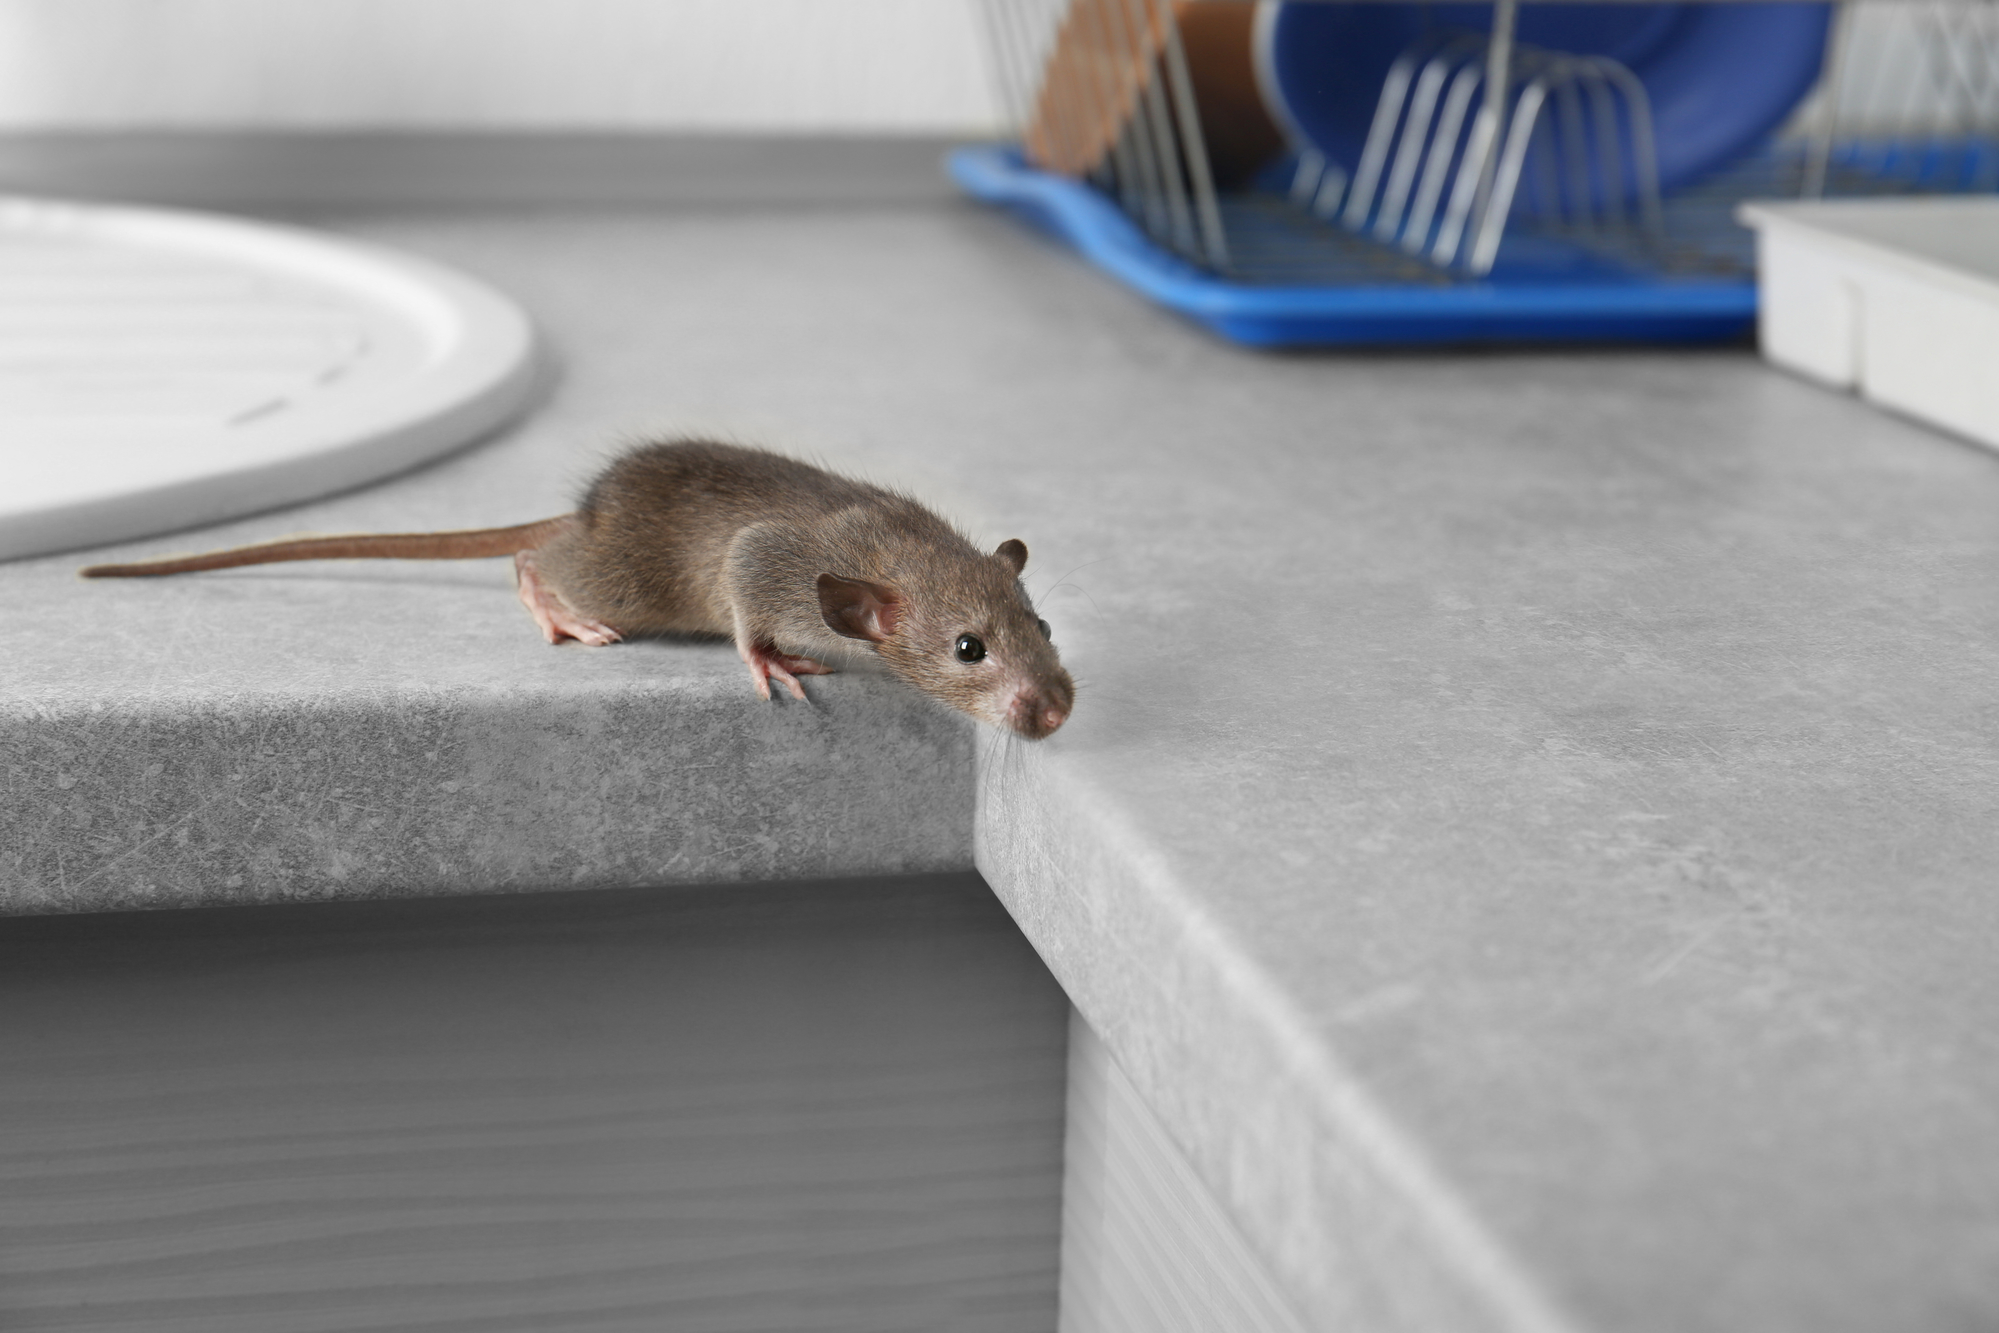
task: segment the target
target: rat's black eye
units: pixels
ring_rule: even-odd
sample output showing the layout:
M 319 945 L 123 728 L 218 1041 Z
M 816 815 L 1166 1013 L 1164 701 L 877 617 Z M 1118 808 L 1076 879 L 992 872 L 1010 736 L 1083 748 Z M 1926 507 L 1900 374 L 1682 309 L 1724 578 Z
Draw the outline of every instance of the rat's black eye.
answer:
M 1048 622 L 1044 619 L 1037 619 L 1036 623 L 1039 631 L 1045 639 L 1052 640 L 1052 631 Z
M 981 661 L 986 655 L 986 648 L 982 640 L 970 634 L 963 634 L 958 637 L 955 644 L 955 655 L 960 662 L 969 664 Z

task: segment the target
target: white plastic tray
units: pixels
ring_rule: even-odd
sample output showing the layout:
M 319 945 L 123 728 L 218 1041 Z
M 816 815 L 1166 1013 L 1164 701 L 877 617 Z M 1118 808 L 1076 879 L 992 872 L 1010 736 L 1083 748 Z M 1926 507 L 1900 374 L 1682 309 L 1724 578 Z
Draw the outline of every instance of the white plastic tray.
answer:
M 506 421 L 525 405 L 534 385 L 532 325 L 512 302 L 469 278 L 416 258 L 305 230 L 197 213 L 0 198 L 0 559 L 64 550 L 191 526 L 325 494 L 401 470 L 456 447 Z
M 1999 224 L 1999 197 L 1744 204 L 1738 216 L 1757 231 L 1760 297 L 1759 338 L 1764 355 L 1775 363 L 1835 387 L 1854 389 L 1871 401 L 1999 448 Z

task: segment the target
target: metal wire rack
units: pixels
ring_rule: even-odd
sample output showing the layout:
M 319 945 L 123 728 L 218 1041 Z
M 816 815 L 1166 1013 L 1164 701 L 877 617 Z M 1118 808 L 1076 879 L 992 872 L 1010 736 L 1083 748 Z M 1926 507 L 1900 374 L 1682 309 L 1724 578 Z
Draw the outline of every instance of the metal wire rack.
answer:
M 986 39 L 1001 106 L 1017 146 L 1007 157 L 958 164 L 973 192 L 1035 212 L 1134 285 L 1149 287 L 1131 265 L 1151 262 L 1150 294 L 1201 315 L 1233 292 L 1276 296 L 1349 292 L 1432 294 L 1565 283 L 1574 304 L 1586 286 L 1701 304 L 1708 335 L 1722 331 L 1720 288 L 1733 290 L 1735 328 L 1753 316 L 1754 241 L 1732 216 L 1743 199 L 1980 191 L 1999 189 L 1999 0 L 1847 0 L 1838 6 L 1819 84 L 1773 141 L 1692 183 L 1660 191 L 1643 85 L 1614 62 L 1528 47 L 1515 40 L 1520 0 L 1493 0 L 1490 33 L 1429 32 L 1391 67 L 1359 161 L 1332 162 L 1294 134 L 1255 172 L 1233 174 L 1201 113 L 1214 92 L 1197 84 L 1201 31 L 1218 7 L 1248 24 L 1257 5 L 1170 0 L 981 0 Z M 1299 336 L 1253 332 L 1248 341 L 1375 341 L 1366 329 L 1349 339 L 1322 321 Z M 1689 323 L 1668 336 L 1700 336 Z

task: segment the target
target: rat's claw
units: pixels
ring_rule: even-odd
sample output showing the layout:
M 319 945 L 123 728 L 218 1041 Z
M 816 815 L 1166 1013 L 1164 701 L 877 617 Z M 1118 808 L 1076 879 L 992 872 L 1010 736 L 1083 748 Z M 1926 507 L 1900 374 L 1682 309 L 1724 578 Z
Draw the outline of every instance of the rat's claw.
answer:
M 561 633 L 589 646 L 606 646 L 622 641 L 622 635 L 611 627 L 595 621 L 579 617 L 574 617 L 558 624 Z
M 774 644 L 764 643 L 739 644 L 739 654 L 749 668 L 759 695 L 767 701 L 772 697 L 769 682 L 773 678 L 783 682 L 795 698 L 806 702 L 807 696 L 793 672 L 807 674 L 826 674 L 828 669 L 812 659 L 791 657 L 778 652 Z
M 821 675 L 834 673 L 835 669 L 809 657 L 797 657 L 773 653 L 773 660 L 787 672 L 802 675 Z
M 798 679 L 788 671 L 784 671 L 780 668 L 773 672 L 784 681 L 793 697 L 801 701 L 806 701 L 807 697 Z

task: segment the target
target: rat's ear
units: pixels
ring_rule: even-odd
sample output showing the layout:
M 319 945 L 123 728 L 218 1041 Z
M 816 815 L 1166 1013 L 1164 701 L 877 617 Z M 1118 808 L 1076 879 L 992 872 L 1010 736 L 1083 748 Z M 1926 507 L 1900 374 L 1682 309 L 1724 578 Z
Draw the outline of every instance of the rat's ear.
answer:
M 1011 566 L 1014 575 L 1018 577 L 1024 568 L 1028 558 L 1027 547 L 1018 539 L 1009 539 L 996 548 L 994 555 Z
M 902 599 L 892 588 L 864 581 L 844 579 L 823 572 L 816 581 L 823 622 L 834 632 L 846 637 L 881 643 L 894 633 L 901 615 Z

